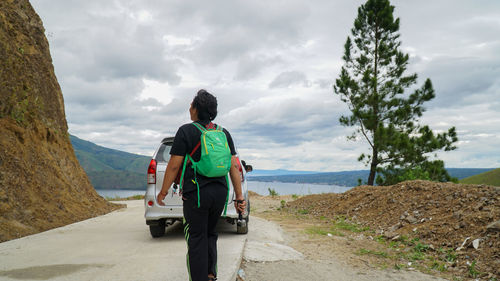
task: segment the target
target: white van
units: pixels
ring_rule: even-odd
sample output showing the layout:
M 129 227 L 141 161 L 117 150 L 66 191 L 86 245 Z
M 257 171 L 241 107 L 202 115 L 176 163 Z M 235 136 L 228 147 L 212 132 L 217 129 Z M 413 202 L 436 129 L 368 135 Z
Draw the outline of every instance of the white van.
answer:
M 162 237 L 165 233 L 165 228 L 177 221 L 182 221 L 183 215 L 183 203 L 177 185 L 173 184 L 164 200 L 165 206 L 157 205 L 156 197 L 161 190 L 167 164 L 170 158 L 170 151 L 174 138 L 169 136 L 161 141 L 160 145 L 153 156 L 147 171 L 147 187 L 145 195 L 145 214 L 146 224 L 150 227 L 150 232 L 153 237 Z M 248 224 L 250 209 L 250 203 L 248 199 L 248 191 L 247 186 L 246 173 L 252 170 L 251 166 L 246 164 L 238 158 L 242 180 L 242 191 L 247 204 L 247 208 L 238 223 L 239 215 L 234 206 L 233 200 L 235 199 L 234 189 L 230 180 L 230 190 L 229 199 L 227 203 L 227 211 L 225 216 L 220 217 L 230 224 L 236 224 L 236 233 L 245 234 L 248 232 Z

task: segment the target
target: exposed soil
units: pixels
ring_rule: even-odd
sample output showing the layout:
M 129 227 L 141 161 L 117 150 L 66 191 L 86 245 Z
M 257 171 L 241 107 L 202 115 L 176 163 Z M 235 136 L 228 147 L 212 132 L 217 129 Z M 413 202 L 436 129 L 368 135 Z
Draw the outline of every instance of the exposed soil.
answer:
M 391 270 L 417 270 L 452 280 L 478 279 L 483 280 L 500 280 L 500 234 L 498 226 L 487 229 L 487 225 L 500 220 L 500 189 L 497 187 L 421 181 L 408 181 L 393 186 L 383 187 L 360 186 L 341 194 L 325 194 L 305 196 L 297 199 L 290 196 L 265 197 L 251 193 L 252 214 L 277 222 L 290 234 L 289 245 L 302 252 L 311 260 L 325 260 L 336 257 L 355 267 L 375 268 Z M 473 244 L 474 240 L 479 242 L 477 250 Z M 461 246 L 468 236 L 467 242 Z
M 70 142 L 65 118 L 63 97 L 55 75 L 43 26 L 41 20 L 27 0 L 1 0 L 0 5 L 0 242 L 28 235 L 107 213 L 123 206 L 107 202 L 97 194 L 77 160 Z

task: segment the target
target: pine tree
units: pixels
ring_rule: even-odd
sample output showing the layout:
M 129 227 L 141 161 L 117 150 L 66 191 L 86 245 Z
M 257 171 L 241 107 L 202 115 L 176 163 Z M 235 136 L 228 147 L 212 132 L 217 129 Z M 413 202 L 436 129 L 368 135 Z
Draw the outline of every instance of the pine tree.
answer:
M 409 61 L 409 55 L 402 52 L 399 31 L 399 18 L 394 19 L 393 14 L 394 8 L 388 0 L 369 0 L 358 8 L 358 15 L 351 30 L 352 38 L 348 35 L 344 48 L 344 64 L 334 86 L 334 91 L 349 107 L 351 114 L 340 118 L 340 123 L 345 126 L 356 126 L 356 131 L 347 138 L 354 140 L 360 137 L 366 139 L 371 149 L 371 154 L 362 154 L 358 159 L 371 167 L 367 185 L 373 185 L 377 174 L 377 184 L 392 184 L 401 180 L 418 178 L 432 180 L 447 181 L 451 179 L 444 167 L 443 161 L 429 159 L 429 154 L 442 149 L 449 151 L 457 148 L 452 144 L 458 140 L 454 126 L 444 133 L 436 134 L 427 126 L 419 125 L 418 120 L 425 110 L 422 104 L 436 97 L 430 79 L 426 79 L 423 85 L 410 94 L 405 91 L 417 83 L 417 74 L 405 74 Z

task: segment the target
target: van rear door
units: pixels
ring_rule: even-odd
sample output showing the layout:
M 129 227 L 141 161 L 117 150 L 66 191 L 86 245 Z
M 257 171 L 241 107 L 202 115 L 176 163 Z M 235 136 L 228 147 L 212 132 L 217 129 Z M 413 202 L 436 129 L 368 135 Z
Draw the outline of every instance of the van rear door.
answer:
M 173 137 L 171 141 L 167 141 L 162 143 L 155 157 L 157 163 L 156 178 L 156 195 L 158 195 L 161 190 L 167 165 L 170 158 L 170 151 L 173 141 Z M 174 189 L 174 185 L 172 185 L 164 201 L 166 206 L 162 206 L 160 207 L 168 208 L 172 206 L 182 206 L 182 200 L 180 195 L 179 197 L 179 190 Z

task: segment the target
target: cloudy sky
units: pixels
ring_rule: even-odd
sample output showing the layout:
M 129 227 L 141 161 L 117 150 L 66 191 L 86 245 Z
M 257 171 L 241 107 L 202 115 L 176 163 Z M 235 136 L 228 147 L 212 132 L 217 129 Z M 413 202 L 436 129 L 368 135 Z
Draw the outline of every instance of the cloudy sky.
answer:
M 357 7 L 365 1 L 323 0 L 242 1 L 136 0 L 30 0 L 44 22 L 56 73 L 64 95 L 66 115 L 71 134 L 107 147 L 151 156 L 163 137 L 173 135 L 181 124 L 189 122 L 188 106 L 198 89 L 204 88 L 218 97 L 219 113 L 216 122 L 230 131 L 242 157 L 258 169 L 282 169 L 320 171 L 337 171 L 366 168 L 355 159 L 368 149 L 368 143 L 347 141 L 346 137 L 355 129 L 339 126 L 338 117 L 347 113 L 347 108 L 333 92 L 332 87 L 342 65 L 343 46 L 357 14 Z M 391 1 L 396 6 L 395 15 L 400 18 L 402 49 L 412 56 L 409 71 L 418 73 L 420 86 L 426 77 L 432 79 L 437 97 L 426 105 L 427 110 L 420 122 L 439 132 L 455 125 L 459 136 L 458 150 L 439 154 L 448 167 L 500 167 L 500 0 L 483 0 L 473 1 L 441 0 L 409 1 Z

